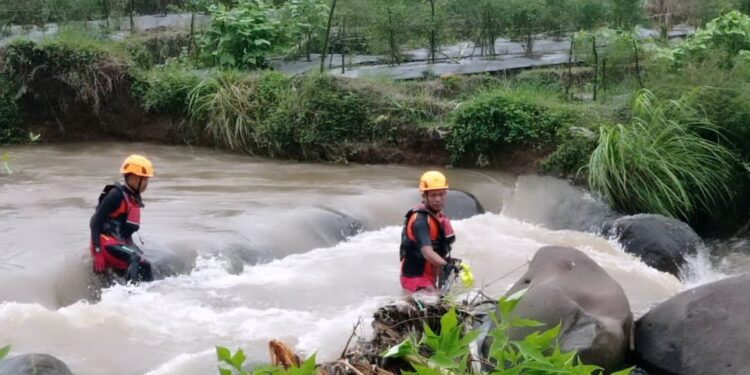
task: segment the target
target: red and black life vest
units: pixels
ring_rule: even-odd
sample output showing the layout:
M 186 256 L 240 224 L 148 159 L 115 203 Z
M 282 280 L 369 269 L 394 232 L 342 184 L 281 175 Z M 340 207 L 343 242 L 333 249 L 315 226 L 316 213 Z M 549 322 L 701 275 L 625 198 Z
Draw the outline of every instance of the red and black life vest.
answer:
M 124 198 L 117 210 L 111 213 L 102 226 L 102 235 L 106 235 L 114 237 L 121 242 L 125 242 L 131 238 L 132 234 L 138 230 L 140 225 L 140 211 L 144 206 L 139 197 L 131 193 L 119 183 L 105 186 L 99 198 L 99 205 L 111 189 L 117 189 L 122 193 Z
M 441 223 L 440 218 L 424 207 L 422 206 L 410 210 L 406 213 L 400 249 L 400 258 L 402 263 L 401 276 L 406 277 L 432 276 L 432 268 L 422 254 L 421 250 L 418 245 L 413 230 L 414 222 L 421 216 L 425 217 L 428 223 L 433 250 L 446 260 L 451 250 L 451 243 L 454 238 L 452 235 L 450 241 L 446 236 L 445 229 Z

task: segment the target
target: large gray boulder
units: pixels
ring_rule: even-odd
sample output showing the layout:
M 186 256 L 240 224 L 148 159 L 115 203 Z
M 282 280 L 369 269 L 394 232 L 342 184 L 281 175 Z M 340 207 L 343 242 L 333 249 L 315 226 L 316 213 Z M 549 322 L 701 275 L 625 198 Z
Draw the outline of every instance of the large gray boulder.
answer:
M 462 220 L 477 215 L 485 213 L 483 206 L 473 194 L 459 190 L 450 190 L 443 212 L 453 220 Z
M 58 358 L 47 354 L 39 354 L 34 353 L 30 354 L 25 354 L 17 356 L 0 361 L 0 374 L 7 375 L 71 375 L 73 374 L 66 364 Z
M 608 230 L 608 234 L 618 240 L 626 252 L 638 256 L 646 264 L 660 271 L 667 272 L 679 277 L 681 268 L 685 266 L 685 257 L 696 253 L 698 248 L 703 243 L 701 238 L 695 233 L 689 225 L 681 221 L 660 215 L 646 214 L 627 216 L 616 220 Z
M 727 375 L 745 375 L 750 373 L 750 273 L 715 282 L 682 292 L 654 308 L 641 318 L 636 325 L 636 341 L 635 352 L 638 365 L 648 370 L 651 375 L 665 374 L 696 375 L 716 374 Z
M 525 318 L 536 320 L 546 324 L 546 329 L 561 323 L 560 343 L 564 351 L 577 350 L 583 363 L 598 365 L 610 371 L 621 365 L 630 346 L 633 322 L 630 306 L 623 289 L 595 262 L 581 251 L 566 247 L 549 246 L 540 248 L 529 265 L 529 269 L 509 291 L 508 295 L 527 289 L 513 314 Z M 511 339 L 518 340 L 540 328 L 520 328 L 509 331 Z M 491 342 L 488 338 L 483 345 L 483 352 L 486 356 Z

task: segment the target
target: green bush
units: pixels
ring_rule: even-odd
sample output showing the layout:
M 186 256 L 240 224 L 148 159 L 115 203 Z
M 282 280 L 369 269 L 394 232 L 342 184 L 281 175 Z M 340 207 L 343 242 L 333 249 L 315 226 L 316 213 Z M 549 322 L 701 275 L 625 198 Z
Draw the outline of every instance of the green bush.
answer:
M 566 74 L 566 72 L 560 69 L 554 68 L 550 68 L 548 69 L 535 69 L 523 71 L 513 78 L 513 80 L 516 85 L 522 85 L 532 87 L 556 89 L 556 90 L 562 88 L 564 83 L 563 79 Z
M 721 64 L 726 67 L 731 67 L 734 59 L 743 52 L 750 52 L 750 17 L 737 11 L 732 11 L 709 22 L 704 29 L 700 30 L 687 40 L 676 47 L 672 51 L 671 57 L 675 64 L 679 65 L 691 60 L 695 61 L 718 56 L 722 59 Z
M 232 68 L 266 68 L 267 64 L 266 56 L 270 53 L 281 48 L 286 41 L 286 33 L 283 24 L 272 15 L 273 9 L 263 1 L 251 0 L 238 0 L 234 6 L 228 7 L 223 4 L 209 6 L 209 11 L 212 17 L 211 25 L 200 40 L 203 59 L 208 65 Z
M 264 125 L 262 133 L 259 138 L 261 145 L 270 155 L 313 160 L 338 160 L 346 157 L 345 145 L 349 142 L 356 142 L 370 139 L 373 129 L 368 103 L 360 93 L 347 87 L 345 82 L 326 75 L 312 75 L 304 78 L 295 85 L 295 89 L 281 101 L 277 110 Z
M 112 92 L 124 77 L 125 66 L 123 62 L 96 44 L 82 43 L 75 43 L 65 39 L 59 39 L 38 44 L 27 40 L 18 40 L 5 47 L 2 53 L 2 61 L 0 75 L 10 81 L 14 85 L 25 88 L 25 95 L 33 99 L 40 97 L 57 99 L 57 103 L 41 102 L 45 107 L 56 104 L 58 108 L 64 108 L 72 100 L 91 104 L 93 110 L 98 112 L 104 96 Z
M 164 112 L 177 115 L 188 113 L 189 95 L 192 90 L 199 85 L 202 80 L 194 71 L 178 66 L 165 65 L 156 67 L 147 71 L 134 72 L 131 84 L 131 95 L 138 99 L 145 110 L 151 112 Z
M 589 164 L 589 183 L 592 189 L 602 194 L 614 209 L 627 213 L 657 213 L 691 222 L 706 214 L 718 217 L 731 206 L 742 180 L 740 164 L 735 154 L 723 146 L 701 136 L 697 132 L 712 132 L 720 138 L 713 128 L 704 123 L 689 123 L 674 114 L 690 110 L 683 110 L 680 103 L 671 101 L 660 103 L 648 91 L 638 97 L 634 106 L 634 120 L 627 126 L 602 127 L 598 145 L 591 157 Z
M 6 144 L 11 143 L 18 143 L 23 141 L 24 135 L 21 125 L 21 119 L 19 110 L 12 87 L 11 83 L 4 79 L 0 78 L 0 143 Z
M 496 90 L 481 94 L 460 107 L 453 113 L 451 132 L 447 141 L 453 164 L 470 162 L 480 166 L 492 164 L 492 157 L 505 146 L 514 145 L 540 146 L 552 140 L 559 129 L 563 128 L 571 122 L 572 116 L 562 109 L 551 110 L 535 103 L 531 99 L 503 90 Z
M 559 137 L 560 141 L 556 149 L 542 164 L 542 169 L 544 173 L 555 174 L 561 177 L 569 177 L 576 181 L 585 181 L 586 171 L 592 153 L 597 146 L 597 139 L 596 135 L 585 129 L 568 128 L 562 130 L 562 134 Z

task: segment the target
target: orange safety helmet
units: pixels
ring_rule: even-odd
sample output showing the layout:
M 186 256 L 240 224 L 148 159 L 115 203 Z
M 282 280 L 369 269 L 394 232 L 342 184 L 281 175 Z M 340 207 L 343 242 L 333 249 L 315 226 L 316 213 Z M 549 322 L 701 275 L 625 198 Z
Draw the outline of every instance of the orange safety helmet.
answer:
M 132 174 L 137 176 L 146 177 L 154 177 L 154 168 L 152 164 L 148 159 L 140 155 L 134 154 L 127 157 L 124 161 L 120 169 L 120 173 L 125 174 Z
M 421 176 L 419 190 L 423 192 L 435 190 L 448 189 L 449 187 L 447 180 L 444 174 L 437 171 L 428 171 Z

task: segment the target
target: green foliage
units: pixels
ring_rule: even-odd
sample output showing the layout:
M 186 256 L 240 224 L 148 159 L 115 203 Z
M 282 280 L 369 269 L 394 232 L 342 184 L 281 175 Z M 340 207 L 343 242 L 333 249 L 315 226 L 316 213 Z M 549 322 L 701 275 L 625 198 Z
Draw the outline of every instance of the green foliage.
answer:
M 287 369 L 277 366 L 264 366 L 257 368 L 252 371 L 247 371 L 242 367 L 247 358 L 243 351 L 239 348 L 233 355 L 228 348 L 216 346 L 216 349 L 220 375 L 316 375 L 316 357 L 314 354 L 302 363 L 299 367 L 293 366 Z
M 290 31 L 292 39 L 297 41 L 297 43 L 300 47 L 300 52 L 304 51 L 309 60 L 311 51 L 321 49 L 314 46 L 315 42 L 324 37 L 329 8 L 323 0 L 290 0 L 280 9 L 283 14 L 283 22 L 289 24 L 285 27 Z
M 503 90 L 494 90 L 481 94 L 461 106 L 452 116 L 452 130 L 447 141 L 453 164 L 472 162 L 479 166 L 488 166 L 494 154 L 507 145 L 519 145 L 538 146 L 550 141 L 558 130 L 569 123 L 570 115 L 562 110 L 550 110 L 534 103 L 530 98 L 520 96 L 516 93 Z
M 22 141 L 24 136 L 21 126 L 21 119 L 19 110 L 12 84 L 3 78 L 0 78 L 0 144 L 14 143 L 18 143 Z
M 230 68 L 242 68 L 257 69 L 269 66 L 266 58 L 268 54 L 281 48 L 287 39 L 286 31 L 281 22 L 271 14 L 273 9 L 262 0 L 238 0 L 234 6 L 230 8 L 222 4 L 209 6 L 209 10 L 212 17 L 211 26 L 201 38 L 201 50 L 203 54 L 203 59 L 207 64 Z
M 701 60 L 711 56 L 719 55 L 723 58 L 721 62 L 723 67 L 732 67 L 735 58 L 741 54 L 750 54 L 750 17 L 737 11 L 732 11 L 708 23 L 705 29 L 701 29 L 693 36 L 673 49 L 671 55 L 672 60 L 675 64 L 680 65 L 689 60 Z
M 596 135 L 592 138 L 587 130 L 583 129 L 568 128 L 562 130 L 562 134 L 559 138 L 559 142 L 556 149 L 542 164 L 542 170 L 546 173 L 551 174 L 555 174 L 562 177 L 570 177 L 575 181 L 581 180 L 585 175 L 591 155 L 597 146 L 597 140 Z
M 346 157 L 343 147 L 349 142 L 368 140 L 376 129 L 372 124 L 368 102 L 358 92 L 347 87 L 343 82 L 326 75 L 312 75 L 303 79 L 295 90 L 281 101 L 277 110 L 265 125 L 259 138 L 261 147 L 270 155 L 283 156 L 301 159 L 323 160 L 334 160 Z
M 582 364 L 578 361 L 576 352 L 563 353 L 557 341 L 561 325 L 542 331 L 536 331 L 519 341 L 511 340 L 508 331 L 513 328 L 526 327 L 542 327 L 543 323 L 518 317 L 512 314 L 523 293 L 518 293 L 509 297 L 503 297 L 497 302 L 497 316 L 493 316 L 495 326 L 489 333 L 491 343 L 488 353 L 488 358 L 497 368 L 492 371 L 492 375 L 507 374 L 541 375 L 548 374 L 561 374 L 580 375 L 601 374 L 601 369 L 596 366 Z M 476 371 L 471 365 L 469 346 L 478 337 L 479 331 L 466 331 L 454 308 L 441 317 L 440 331 L 436 334 L 428 325 L 424 323 L 424 334 L 419 338 L 413 336 L 383 353 L 384 358 L 402 358 L 412 365 L 414 372 L 404 371 L 407 375 L 486 374 L 486 372 Z M 632 369 L 626 369 L 612 375 L 628 375 Z
M 644 15 L 642 0 L 613 0 L 613 9 L 612 13 L 613 17 L 613 25 L 618 28 L 627 30 L 631 29 L 642 21 L 644 20 Z
M 9 353 L 11 349 L 11 346 L 9 345 L 3 346 L 5 347 L 0 348 L 0 360 L 4 359 Z M 5 155 L 7 155 L 6 153 Z
M 257 133 L 262 123 L 267 120 L 272 110 L 277 107 L 283 90 L 287 88 L 287 78 L 277 73 L 266 73 L 259 76 L 253 76 L 231 71 L 225 71 L 214 77 L 203 80 L 189 93 L 189 110 L 191 119 L 194 124 L 204 124 L 205 130 L 212 135 L 217 143 L 231 150 L 242 150 L 251 152 L 255 149 Z
M 602 127 L 598 146 L 591 156 L 589 167 L 589 183 L 592 189 L 601 193 L 615 209 L 628 213 L 649 212 L 691 221 L 701 214 L 709 213 L 716 215 L 730 205 L 735 196 L 740 176 L 739 162 L 733 153 L 723 146 L 701 137 L 697 132 L 718 134 L 708 124 L 689 120 L 692 111 L 681 102 L 673 101 L 659 103 L 651 93 L 645 92 L 638 97 L 634 106 L 634 120 L 627 126 Z
M 83 43 L 73 43 L 65 39 L 59 39 L 38 44 L 28 40 L 19 40 L 7 45 L 2 53 L 2 62 L 0 70 L 0 76 L 4 77 L 17 87 L 21 88 L 27 97 L 41 99 L 42 105 L 49 107 L 54 106 L 62 110 L 72 100 L 91 104 L 93 110 L 98 111 L 104 96 L 112 92 L 124 76 L 124 63 L 95 44 Z M 49 103 L 50 94 L 54 93 L 58 103 Z
M 596 61 L 598 65 L 598 82 L 620 82 L 629 74 L 636 74 L 635 68 L 636 48 L 639 54 L 639 59 L 643 59 L 642 47 L 639 39 L 635 37 L 634 33 L 604 28 L 589 32 L 580 32 L 575 36 L 574 57 L 592 67 Z M 596 46 L 596 60 L 594 53 L 594 41 Z
M 504 0 L 501 12 L 505 26 L 505 34 L 513 40 L 520 40 L 524 47 L 525 53 L 529 56 L 533 54 L 533 47 L 536 35 L 545 30 L 545 26 L 548 22 L 548 14 L 544 0 Z
M 151 112 L 164 112 L 175 115 L 188 114 L 189 94 L 203 80 L 195 72 L 182 66 L 169 64 L 155 67 L 146 71 L 134 71 L 131 86 L 131 95 L 139 100 L 145 110 Z

